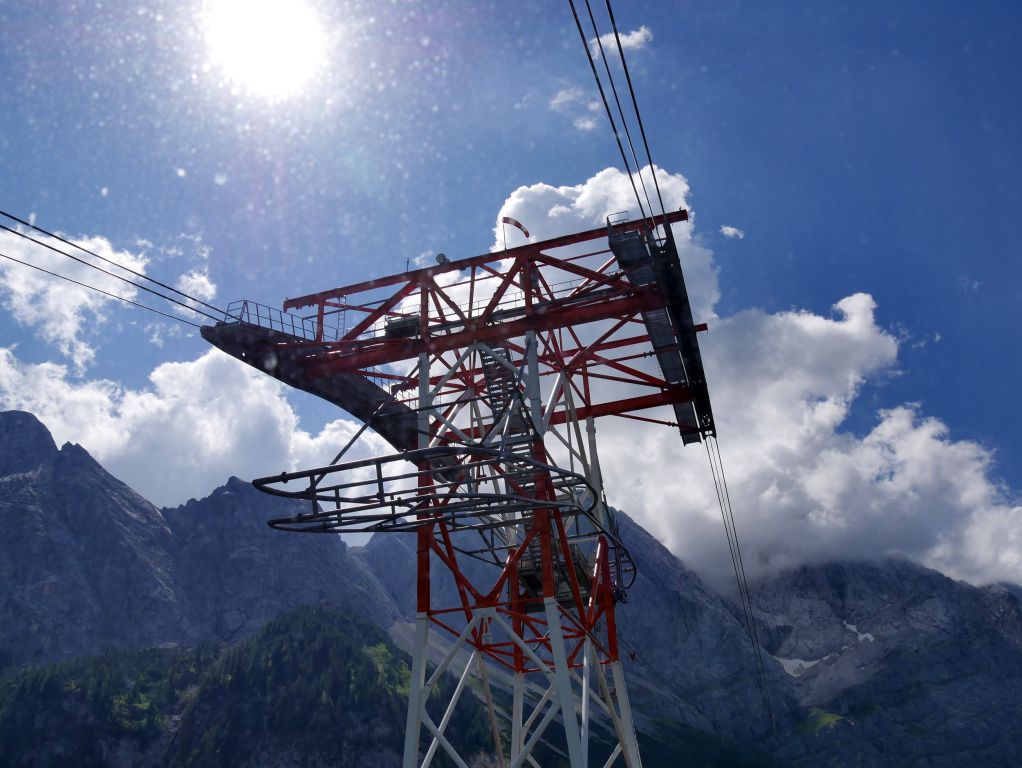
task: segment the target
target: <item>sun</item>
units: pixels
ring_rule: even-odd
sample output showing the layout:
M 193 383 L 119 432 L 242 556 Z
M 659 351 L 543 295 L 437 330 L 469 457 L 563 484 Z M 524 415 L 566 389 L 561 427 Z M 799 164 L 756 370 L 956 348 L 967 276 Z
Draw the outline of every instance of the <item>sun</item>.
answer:
M 322 68 L 325 62 L 326 36 L 323 26 L 314 8 L 301 0 L 209 0 L 203 15 L 204 36 L 208 49 L 210 64 L 221 71 L 226 79 L 236 90 L 258 96 L 272 102 L 279 102 L 299 94 Z

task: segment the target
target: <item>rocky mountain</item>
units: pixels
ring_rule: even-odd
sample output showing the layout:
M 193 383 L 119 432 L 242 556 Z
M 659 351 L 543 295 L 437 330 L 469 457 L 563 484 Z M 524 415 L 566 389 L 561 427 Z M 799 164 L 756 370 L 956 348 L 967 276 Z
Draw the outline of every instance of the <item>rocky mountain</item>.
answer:
M 809 714 L 796 730 L 797 738 L 777 742 L 777 751 L 798 764 L 869 765 L 1017 765 L 1022 763 L 1022 704 L 1015 692 L 1022 690 L 1022 607 L 1017 588 L 1000 585 L 978 588 L 906 561 L 889 560 L 804 567 L 761 584 L 753 595 L 765 648 L 790 675 L 792 694 Z
M 84 654 L 108 647 L 140 646 L 200 639 L 191 622 L 191 612 L 173 576 L 170 527 L 158 509 L 102 469 L 80 446 L 68 444 L 58 449 L 44 426 L 28 413 L 0 413 L 0 579 L 5 586 L 0 604 L 0 647 L 13 662 L 41 661 Z
M 629 652 L 624 661 L 629 680 L 635 680 L 633 696 L 645 711 L 662 713 L 665 706 L 674 708 L 674 717 L 683 722 L 724 737 L 748 742 L 763 739 L 770 733 L 775 719 L 782 728 L 797 716 L 784 671 L 768 664 L 766 671 L 770 703 L 765 703 L 752 642 L 733 605 L 714 592 L 645 530 L 619 511 L 618 516 L 622 536 L 637 565 L 637 580 L 628 593 L 628 601 L 618 608 L 621 641 Z
M 752 644 L 734 603 L 709 588 L 649 534 L 621 514 L 622 533 L 638 566 L 638 579 L 617 611 L 630 692 L 649 765 L 671 765 L 679 753 L 702 765 L 766 764 L 767 757 L 749 757 L 751 744 L 789 765 L 1022 765 L 1022 708 L 1015 692 L 1022 687 L 1022 590 L 1016 585 L 971 586 L 905 561 L 827 564 L 799 569 L 756 584 L 753 598 L 768 691 L 764 698 Z M 303 605 L 328 604 L 361 616 L 400 639 L 400 628 L 414 613 L 414 543 L 407 535 L 377 536 L 361 547 L 348 547 L 334 536 L 277 533 L 264 521 L 293 513 L 294 503 L 264 495 L 234 477 L 207 498 L 160 511 L 103 470 L 83 449 L 70 443 L 58 449 L 46 429 L 30 413 L 0 413 L 0 578 L 7 587 L 0 599 L 0 668 L 77 658 L 115 648 L 171 647 L 179 649 L 244 642 L 281 615 Z M 214 698 L 206 711 L 200 745 L 220 734 L 215 713 L 228 701 Z M 453 586 L 440 579 L 436 587 L 454 600 Z
M 246 637 L 286 610 L 302 605 L 326 603 L 363 616 L 381 627 L 388 627 L 400 614 L 390 597 L 360 559 L 352 556 L 339 537 L 319 534 L 284 534 L 268 528 L 266 520 L 292 514 L 296 503 L 264 494 L 246 482 L 233 478 L 206 498 L 162 511 L 172 536 L 171 567 L 180 590 L 189 597 L 192 618 L 201 637 L 219 641 L 231 641 Z
M 292 514 L 294 502 L 270 497 L 234 477 L 204 500 L 192 501 L 175 509 L 159 510 L 106 471 L 80 446 L 68 443 L 58 450 L 46 428 L 32 415 L 20 412 L 0 412 L 0 579 L 7 586 L 0 602 L 0 652 L 12 663 L 41 662 L 119 648 L 231 641 L 247 636 L 283 611 L 302 605 L 326 603 L 367 616 L 386 627 L 400 614 L 390 598 L 360 560 L 350 556 L 340 538 L 329 536 L 285 536 L 266 527 L 265 519 Z

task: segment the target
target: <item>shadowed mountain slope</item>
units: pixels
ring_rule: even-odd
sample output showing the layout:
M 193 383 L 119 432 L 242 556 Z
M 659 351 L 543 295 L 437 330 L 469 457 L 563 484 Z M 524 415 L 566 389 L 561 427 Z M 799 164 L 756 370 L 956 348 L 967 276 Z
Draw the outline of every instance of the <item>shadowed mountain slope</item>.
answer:
M 0 601 L 0 649 L 8 660 L 15 663 L 48 661 L 115 648 L 239 640 L 289 608 L 325 602 L 363 615 L 385 627 L 399 614 L 388 595 L 360 560 L 350 557 L 339 537 L 286 535 L 266 527 L 265 519 L 293 514 L 295 502 L 269 497 L 234 477 L 205 499 L 161 511 L 104 470 L 79 445 L 67 444 L 58 450 L 45 427 L 29 413 L 0 412 L 0 579 L 8 587 Z
M 753 647 L 735 605 L 709 588 L 648 533 L 621 514 L 622 535 L 638 565 L 638 579 L 618 611 L 623 660 L 642 741 L 654 753 L 716 766 L 756 760 L 749 744 L 795 765 L 1022 765 L 1022 708 L 1016 693 L 1022 686 L 1022 589 L 1012 583 L 977 588 L 906 561 L 848 562 L 805 567 L 767 579 L 754 587 L 753 599 L 776 734 L 759 686 Z M 0 412 L 0 578 L 7 588 L 0 598 L 0 668 L 75 658 L 112 649 L 240 643 L 296 606 L 330 604 L 385 629 L 414 615 L 414 536 L 380 534 L 361 547 L 346 547 L 336 535 L 284 534 L 266 527 L 266 519 L 293 515 L 297 503 L 265 495 L 234 477 L 207 497 L 160 511 L 107 472 L 78 445 L 56 446 L 46 429 L 30 413 Z M 209 705 L 203 739 L 215 740 L 217 705 Z M 457 597 L 450 580 L 436 579 L 437 592 L 453 604 Z M 481 578 L 489 567 L 476 562 Z

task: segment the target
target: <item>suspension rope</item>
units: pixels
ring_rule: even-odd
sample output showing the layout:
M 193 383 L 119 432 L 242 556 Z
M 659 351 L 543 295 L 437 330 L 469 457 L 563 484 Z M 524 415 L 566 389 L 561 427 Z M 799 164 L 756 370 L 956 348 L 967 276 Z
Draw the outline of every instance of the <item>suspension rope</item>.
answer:
M 128 284 L 134 287 L 151 293 L 167 301 L 204 316 L 215 321 L 220 321 L 223 315 L 213 315 L 179 300 L 161 293 L 147 286 L 138 283 L 126 277 L 114 273 L 88 261 L 60 249 L 48 243 L 44 242 L 16 229 L 0 224 L 0 230 L 4 230 L 68 258 Z M 197 302 L 197 300 L 183 293 L 189 301 Z
M 141 308 L 157 314 L 200 329 L 201 325 L 185 319 L 131 300 L 125 297 L 105 291 L 99 288 L 76 280 L 67 276 L 60 274 L 0 252 L 0 257 L 45 273 L 54 277 L 59 278 L 104 295 L 124 302 L 133 306 Z
M 5 211 L 0 210 L 0 215 L 73 247 L 102 261 L 118 267 L 136 276 L 149 281 L 163 288 L 204 306 L 216 312 L 220 315 L 224 314 L 223 310 L 216 307 L 147 275 L 120 264 L 74 242 Z M 9 231 L 15 231 L 5 227 Z
M 627 121 L 618 93 L 610 67 L 609 60 L 604 49 L 602 39 L 591 7 L 590 0 L 585 0 L 587 10 L 595 38 L 604 66 L 624 132 L 628 146 L 651 217 L 655 213 L 642 175 L 639 161 L 635 151 Z M 622 57 L 623 63 L 623 51 L 619 47 L 619 53 Z M 635 106 L 636 115 L 638 113 L 637 106 Z M 662 201 L 661 208 L 663 213 Z
M 593 75 L 601 97 L 605 112 L 608 117 L 615 139 L 639 208 L 641 217 L 646 218 L 645 209 L 634 180 L 618 129 L 608 102 L 606 94 L 592 55 L 573 0 L 569 0 L 570 7 Z
M 730 523 L 725 511 L 724 498 L 714 458 L 707 438 L 704 442 L 708 460 L 713 478 L 714 486 L 725 531 L 743 613 L 747 627 L 751 627 L 751 618 L 745 596 L 745 586 L 742 579 L 735 550 L 735 544 Z M 751 639 L 751 628 L 749 632 Z
M 606 0 L 606 6 L 613 30 L 617 47 L 634 109 L 637 122 L 639 128 L 657 195 L 662 213 L 666 213 L 661 192 L 657 180 L 649 145 L 637 101 L 630 74 L 610 0 Z
M 754 615 L 750 591 L 739 544 L 737 528 L 735 522 L 718 442 L 714 436 L 708 436 L 705 440 L 706 448 L 730 551 L 747 631 L 753 648 L 762 698 L 775 734 L 777 727 L 770 697 L 765 662 Z

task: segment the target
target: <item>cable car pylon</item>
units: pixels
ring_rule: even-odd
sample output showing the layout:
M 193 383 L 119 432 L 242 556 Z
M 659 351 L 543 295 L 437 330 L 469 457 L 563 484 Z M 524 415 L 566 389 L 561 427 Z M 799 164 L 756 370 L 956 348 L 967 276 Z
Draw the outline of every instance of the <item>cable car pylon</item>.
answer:
M 590 749 L 596 722 L 617 739 L 602 765 L 642 766 L 617 641 L 615 605 L 625 600 L 636 571 L 605 498 L 597 450 L 595 420 L 612 415 L 676 428 L 686 444 L 716 434 L 697 338 L 682 271 L 670 225 L 688 219 L 683 210 L 641 220 L 610 222 L 599 228 L 287 300 L 280 311 L 243 300 L 230 305 L 222 322 L 202 327 L 202 335 L 215 346 L 296 388 L 329 400 L 363 422 L 363 427 L 329 465 L 254 480 L 262 491 L 307 502 L 307 511 L 268 522 L 276 529 L 306 532 L 406 533 L 416 539 L 416 613 L 403 766 L 428 766 L 441 749 L 461 768 L 470 760 L 449 724 L 469 683 L 486 706 L 498 762 L 504 768 L 537 765 L 540 748 L 563 750 L 572 768 L 595 765 Z M 370 427 L 394 447 L 394 454 L 356 460 L 346 456 L 358 437 Z M 440 682 L 453 672 L 458 680 L 446 701 L 439 701 Z

